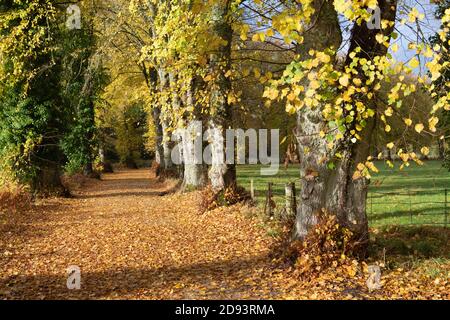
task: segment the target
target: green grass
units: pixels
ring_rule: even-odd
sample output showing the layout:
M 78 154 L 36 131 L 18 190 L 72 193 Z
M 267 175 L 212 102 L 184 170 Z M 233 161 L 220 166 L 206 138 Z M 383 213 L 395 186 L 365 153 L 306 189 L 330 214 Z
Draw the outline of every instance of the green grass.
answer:
M 386 225 L 427 224 L 445 223 L 445 198 L 444 189 L 449 189 L 447 210 L 449 214 L 448 221 L 450 226 L 450 172 L 442 166 L 441 161 L 426 161 L 423 166 L 412 165 L 400 171 L 398 164 L 392 169 L 382 162 L 377 163 L 380 172 L 372 177 L 367 204 L 367 211 L 370 225 L 374 227 Z M 288 182 L 296 182 L 297 189 L 300 186 L 298 166 L 291 166 L 287 169 L 281 167 L 277 176 L 260 176 L 260 166 L 252 165 L 246 165 L 237 167 L 239 185 L 240 184 L 249 190 L 251 180 L 254 179 L 255 192 L 259 205 L 263 206 L 268 182 L 273 182 L 274 199 L 278 208 L 282 207 L 284 200 L 284 184 Z

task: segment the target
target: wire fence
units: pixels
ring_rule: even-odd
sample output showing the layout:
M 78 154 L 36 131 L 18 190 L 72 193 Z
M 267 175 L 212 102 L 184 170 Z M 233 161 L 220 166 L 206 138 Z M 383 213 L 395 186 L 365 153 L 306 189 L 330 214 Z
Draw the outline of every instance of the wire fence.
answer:
M 450 222 L 449 219 L 449 202 L 448 204 L 449 189 L 421 190 L 407 190 L 400 192 L 395 191 L 389 192 L 371 191 L 367 198 L 366 211 L 369 218 L 369 222 L 374 225 L 384 224 L 393 225 L 401 224 L 414 225 L 441 225 L 448 226 Z
M 449 189 L 419 190 L 404 189 L 404 191 L 380 191 L 371 189 L 368 194 L 366 205 L 366 212 L 371 226 L 392 225 L 437 225 L 450 226 Z M 256 202 L 259 197 L 259 205 L 263 205 L 266 216 L 283 219 L 284 218 L 291 218 L 295 215 L 300 199 L 298 195 L 299 183 L 299 178 L 286 183 L 280 183 L 268 182 L 264 190 L 256 190 L 252 179 L 250 185 L 250 192 L 252 197 Z

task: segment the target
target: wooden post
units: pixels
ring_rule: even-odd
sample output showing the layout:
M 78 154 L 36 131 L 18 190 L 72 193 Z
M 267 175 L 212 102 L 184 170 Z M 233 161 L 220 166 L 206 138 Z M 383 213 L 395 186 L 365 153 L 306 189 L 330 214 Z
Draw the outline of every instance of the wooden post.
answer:
M 272 198 L 273 194 L 272 193 L 272 189 L 273 183 L 269 182 L 268 185 L 268 190 L 267 188 L 265 207 L 265 212 L 266 216 L 270 218 L 271 217 L 273 216 L 273 202 Z
M 448 221 L 448 189 L 445 189 L 444 193 L 445 199 L 445 206 L 444 210 L 445 216 L 445 227 L 447 227 Z
M 250 185 L 250 193 L 252 201 L 256 202 L 254 201 L 256 201 L 255 196 L 254 184 L 254 180 L 252 179 L 251 178 Z
M 296 215 L 296 198 L 295 183 L 287 183 L 285 186 L 285 191 L 286 195 L 285 199 L 286 213 L 287 217 L 291 217 Z
M 413 219 L 412 204 L 411 193 L 409 189 L 408 190 L 409 200 L 409 204 L 410 220 L 410 224 L 413 224 Z

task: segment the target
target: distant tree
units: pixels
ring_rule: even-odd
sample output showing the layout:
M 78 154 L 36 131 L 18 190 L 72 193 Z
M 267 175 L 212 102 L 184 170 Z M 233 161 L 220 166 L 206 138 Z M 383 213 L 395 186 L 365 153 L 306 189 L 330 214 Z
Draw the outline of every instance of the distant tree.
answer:
M 60 40 L 61 50 L 61 57 L 60 92 L 65 108 L 66 133 L 60 142 L 67 160 L 65 168 L 69 173 L 82 172 L 86 175 L 93 175 L 93 165 L 98 147 L 97 132 L 95 122 L 95 105 L 100 101 L 103 88 L 107 81 L 107 77 L 102 63 L 101 56 L 97 54 L 97 39 L 94 28 L 92 13 L 89 14 L 89 7 L 83 7 L 82 29 L 71 29 L 64 28 L 61 32 Z
M 115 131 L 117 138 L 115 145 L 117 151 L 120 157 L 120 162 L 130 168 L 137 168 L 136 160 L 142 157 L 142 153 L 144 142 L 144 136 L 147 130 L 146 127 L 146 115 L 142 105 L 135 104 L 133 105 L 125 106 L 119 110 L 120 114 L 115 118 L 114 123 Z

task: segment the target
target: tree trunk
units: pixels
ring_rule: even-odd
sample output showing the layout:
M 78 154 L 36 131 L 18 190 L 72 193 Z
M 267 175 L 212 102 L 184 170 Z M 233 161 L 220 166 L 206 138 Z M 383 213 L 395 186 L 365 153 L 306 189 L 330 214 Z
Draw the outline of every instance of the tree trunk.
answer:
M 211 151 L 214 159 L 209 172 L 209 177 L 212 187 L 217 190 L 221 190 L 236 184 L 236 170 L 234 164 L 227 164 L 224 157 L 225 151 L 225 131 L 232 122 L 232 114 L 230 106 L 228 103 L 228 95 L 231 90 L 231 80 L 225 75 L 231 66 L 231 52 L 232 30 L 228 15 L 229 11 L 230 1 L 221 1 L 215 4 L 212 9 L 213 15 L 212 19 L 213 29 L 216 35 L 226 41 L 226 44 L 220 46 L 215 53 L 210 55 L 210 69 L 211 73 L 216 79 L 212 89 L 210 100 L 211 116 L 208 126 L 209 130 L 221 132 L 221 137 L 217 136 L 215 140 L 211 145 Z
M 155 127 L 155 160 L 158 166 L 156 173 L 158 177 L 161 173 L 161 172 L 165 167 L 164 159 L 163 136 L 163 129 L 161 123 L 160 117 L 161 111 L 159 107 L 157 106 L 153 106 L 152 109 L 152 113 L 153 123 Z
M 349 227 L 359 239 L 363 246 L 368 241 L 368 223 L 365 209 L 368 186 L 368 180 L 364 178 L 353 180 L 353 174 L 358 163 L 365 162 L 370 151 L 372 134 L 375 124 L 375 118 L 369 118 L 366 126 L 361 134 L 361 141 L 354 144 L 347 138 L 340 140 L 339 151 L 343 156 L 334 170 L 328 169 L 327 163 L 334 158 L 335 150 L 328 151 L 326 139 L 319 137 L 318 133 L 326 128 L 327 124 L 323 119 L 321 108 L 309 109 L 304 108 L 298 113 L 297 130 L 297 139 L 301 156 L 300 160 L 301 190 L 296 222 L 295 236 L 299 238 L 305 237 L 312 226 L 317 223 L 319 213 L 324 210 L 336 215 L 340 224 Z M 300 53 L 305 53 L 311 48 L 321 50 L 332 45 L 336 48 L 340 47 L 341 37 L 337 15 L 331 3 L 325 2 L 320 10 L 319 17 L 313 27 L 305 36 L 306 45 L 299 48 Z M 387 49 L 376 41 L 375 36 L 381 30 L 370 30 L 364 22 L 360 25 L 355 24 L 352 33 L 349 54 L 359 45 L 362 49 L 360 54 L 370 60 L 376 55 L 385 55 Z M 395 1 L 379 0 L 382 14 L 381 18 L 391 21 L 395 20 Z M 384 35 L 389 36 L 393 30 L 383 30 Z M 367 101 L 371 108 L 376 109 L 372 101 Z M 316 7 L 321 5 L 322 1 L 317 1 Z M 347 57 L 346 64 L 350 63 L 351 58 Z M 311 150 L 307 154 L 304 150 Z
M 327 124 L 322 117 L 322 112 L 321 108 L 302 108 L 297 115 L 297 125 L 296 134 L 300 158 L 299 157 L 301 183 L 299 204 L 297 210 L 296 228 L 295 233 L 296 237 L 302 238 L 306 236 L 310 228 L 317 223 L 317 215 L 327 204 L 332 197 L 329 193 L 330 187 L 333 183 L 330 178 L 332 172 L 327 168 L 325 160 L 329 158 L 329 152 L 327 149 L 327 141 L 319 137 L 317 133 L 326 128 Z M 332 3 L 324 2 L 322 7 L 322 1 L 315 0 L 314 5 L 316 11 L 315 16 L 311 19 L 316 23 L 309 27 L 304 39 L 304 43 L 297 48 L 297 53 L 301 55 L 301 59 L 309 59 L 308 53 L 310 49 L 321 50 L 331 47 L 338 48 L 342 40 L 340 28 L 337 16 Z M 305 150 L 310 150 L 310 152 L 305 153 Z
M 190 122 L 187 126 L 187 130 L 182 138 L 182 142 L 184 166 L 183 182 L 181 190 L 199 189 L 205 186 L 207 179 L 207 168 L 203 163 L 203 141 L 196 146 L 196 134 L 202 132 L 202 127 L 200 107 L 196 108 L 194 94 L 195 90 L 196 80 L 192 80 L 187 95 L 185 104 L 188 109 L 193 109 L 194 120 L 198 121 L 198 125 Z
M 162 123 L 162 109 L 158 102 L 157 102 L 152 105 L 152 118 L 155 129 L 155 161 L 157 165 L 156 168 L 156 176 L 163 176 L 166 166 L 165 159 L 166 159 L 164 150 L 164 129 Z M 144 61 L 141 66 L 147 85 L 150 91 L 150 95 L 154 96 L 161 87 L 161 80 L 159 77 L 159 71 L 157 67 L 151 66 L 148 70 Z M 149 27 L 148 31 L 151 37 L 155 38 L 157 37 L 154 19 L 158 11 L 156 5 L 148 1 L 149 11 L 148 21 Z
M 93 149 L 94 133 L 95 123 L 95 119 L 94 102 L 91 100 L 89 103 L 89 110 L 86 121 L 88 126 L 86 134 L 87 138 L 85 142 L 85 146 L 87 161 L 84 166 L 83 170 L 83 174 L 87 177 L 92 178 L 99 178 L 99 175 L 94 172 L 94 168 L 93 164 L 94 160 Z M 91 97 L 92 93 L 92 83 L 90 83 L 88 93 L 89 94 L 88 99 L 92 99 Z M 92 81 L 89 77 L 88 81 Z
M 111 163 L 106 160 L 104 148 L 102 145 L 100 145 L 99 150 L 99 155 L 100 161 L 102 168 L 102 173 L 113 173 L 114 171 Z
M 160 108 L 160 121 L 162 129 L 162 152 L 163 160 L 162 162 L 165 173 L 169 173 L 169 171 L 173 170 L 173 163 L 171 157 L 171 137 L 169 131 L 170 128 L 168 118 L 164 115 L 164 111 Z M 167 73 L 164 69 L 160 68 L 158 72 L 160 85 L 160 89 L 161 93 L 168 94 L 170 84 Z M 169 101 L 166 102 L 169 103 Z
M 445 139 L 439 139 L 437 140 L 438 146 L 439 160 L 444 160 L 445 158 Z
M 178 77 L 171 71 L 168 76 L 169 78 L 169 86 L 171 89 L 171 93 L 170 97 L 172 110 L 171 109 L 172 118 L 175 117 L 176 119 L 180 116 L 182 105 L 182 100 L 178 91 Z M 182 139 L 182 137 L 178 137 L 178 141 L 173 141 L 174 135 L 172 132 L 172 145 L 174 142 L 178 142 L 178 149 L 171 148 L 171 156 L 173 151 L 178 151 L 177 156 L 179 160 L 183 159 L 184 149 L 184 145 Z M 179 161 L 179 163 L 173 163 L 175 161 L 172 159 L 173 167 L 176 171 L 178 178 L 183 179 L 184 175 L 184 161 Z M 181 124 L 176 120 L 172 122 L 175 123 L 176 128 Z M 183 120 L 181 126 L 185 126 L 184 122 Z
M 156 168 L 156 176 L 161 176 L 166 166 L 164 160 L 165 160 L 163 143 L 164 133 L 161 120 L 161 110 L 160 106 L 156 102 L 152 106 L 152 116 L 153 124 L 155 128 L 155 161 L 157 165 Z M 155 94 L 158 89 L 158 73 L 156 68 L 152 67 L 148 70 L 144 63 L 143 63 L 141 67 L 148 87 L 151 95 Z
M 61 180 L 61 171 L 58 165 L 49 164 L 45 165 L 44 164 L 40 165 L 39 169 L 35 178 L 33 179 L 32 186 L 33 193 L 43 195 L 54 195 L 68 197 L 70 196 L 70 192 L 63 184 Z
M 169 132 L 170 127 L 169 126 L 167 120 L 163 117 L 162 121 L 163 139 L 162 143 L 163 155 L 163 161 L 162 163 L 164 164 L 163 168 L 166 173 L 167 173 L 175 168 L 174 167 L 171 156 L 171 136 Z
M 93 166 L 92 162 L 90 161 L 84 166 L 83 170 L 83 174 L 88 177 L 92 177 L 94 173 Z

